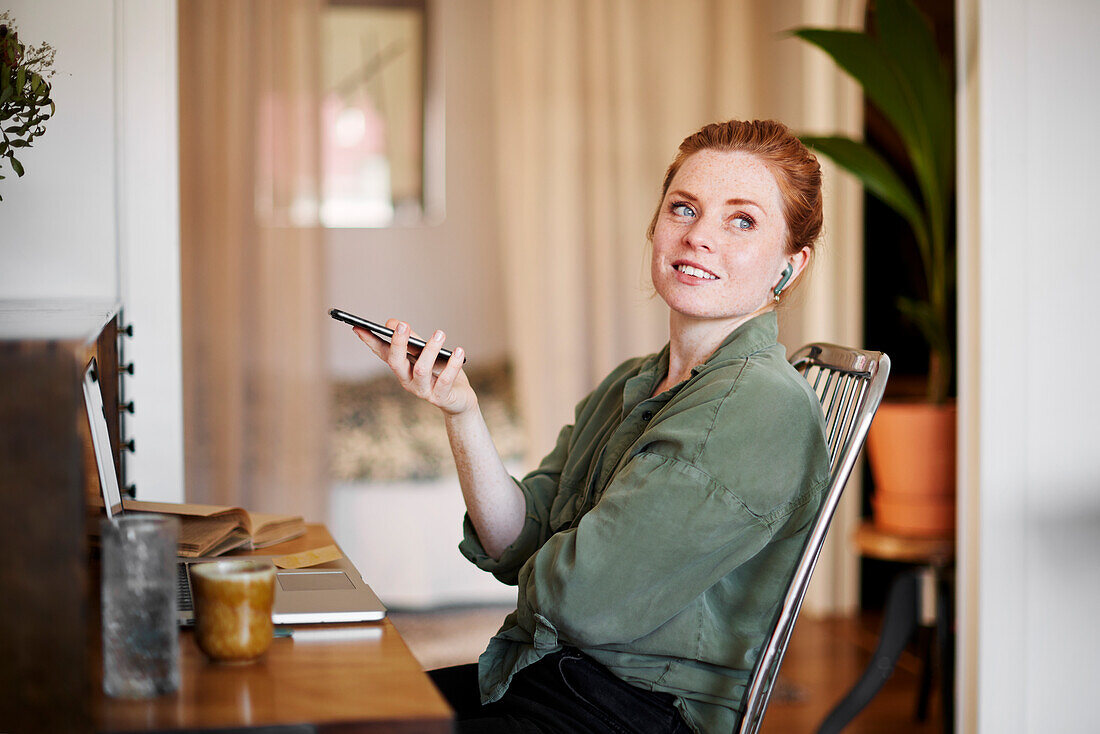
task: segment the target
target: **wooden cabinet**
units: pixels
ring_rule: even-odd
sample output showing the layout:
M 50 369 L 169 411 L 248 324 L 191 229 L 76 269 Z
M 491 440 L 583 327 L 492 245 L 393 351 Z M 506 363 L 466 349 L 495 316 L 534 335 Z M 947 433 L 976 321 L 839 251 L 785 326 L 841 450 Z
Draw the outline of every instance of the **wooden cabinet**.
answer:
M 88 606 L 94 597 L 89 590 L 85 492 L 98 491 L 81 386 L 81 373 L 92 357 L 97 358 L 117 466 L 120 431 L 118 411 L 118 350 L 119 308 L 112 304 L 66 301 L 0 301 L 0 731 L 91 731 L 87 633 Z

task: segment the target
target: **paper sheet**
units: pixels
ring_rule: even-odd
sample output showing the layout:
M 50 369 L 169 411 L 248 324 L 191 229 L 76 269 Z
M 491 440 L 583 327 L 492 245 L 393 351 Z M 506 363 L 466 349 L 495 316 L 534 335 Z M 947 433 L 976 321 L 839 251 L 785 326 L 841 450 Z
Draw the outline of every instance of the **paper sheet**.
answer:
M 273 562 L 276 567 L 284 569 L 297 569 L 309 567 L 340 559 L 343 555 L 336 545 L 329 545 L 323 547 L 277 557 L 273 558 Z

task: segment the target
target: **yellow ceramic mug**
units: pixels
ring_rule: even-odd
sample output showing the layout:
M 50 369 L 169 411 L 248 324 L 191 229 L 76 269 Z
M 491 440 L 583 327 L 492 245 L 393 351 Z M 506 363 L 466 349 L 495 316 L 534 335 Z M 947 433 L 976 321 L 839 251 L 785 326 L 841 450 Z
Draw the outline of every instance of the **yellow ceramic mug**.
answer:
M 272 610 L 275 590 L 275 569 L 270 561 L 239 559 L 191 564 L 190 572 L 195 611 L 195 635 L 198 646 L 211 660 L 228 663 L 249 663 L 264 654 L 271 644 L 273 636 Z

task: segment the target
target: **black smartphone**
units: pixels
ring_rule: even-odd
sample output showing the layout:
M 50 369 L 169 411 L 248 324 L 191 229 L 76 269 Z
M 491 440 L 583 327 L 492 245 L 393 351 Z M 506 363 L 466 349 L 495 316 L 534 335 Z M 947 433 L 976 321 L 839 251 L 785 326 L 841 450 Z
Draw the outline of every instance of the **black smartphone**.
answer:
M 390 328 L 333 307 L 328 313 L 332 318 L 348 324 L 366 329 L 383 340 L 391 343 L 394 332 Z M 411 335 L 408 340 L 409 358 L 415 360 L 426 345 L 422 339 Z M 441 349 L 437 357 L 437 361 L 448 361 L 452 355 L 452 351 L 445 349 Z

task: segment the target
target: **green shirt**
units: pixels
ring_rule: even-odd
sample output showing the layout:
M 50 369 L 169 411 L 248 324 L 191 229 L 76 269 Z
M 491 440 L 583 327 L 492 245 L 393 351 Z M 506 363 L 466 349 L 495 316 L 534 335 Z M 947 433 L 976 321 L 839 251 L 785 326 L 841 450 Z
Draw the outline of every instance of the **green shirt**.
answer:
M 771 311 L 739 326 L 689 379 L 656 396 L 651 395 L 668 371 L 668 350 L 622 363 L 576 408 L 574 425 L 563 428 L 553 451 L 518 484 L 526 499 L 526 522 L 519 536 L 496 562 L 485 553 L 467 516 L 460 550 L 468 559 L 518 590 L 517 606 L 479 659 L 479 676 L 483 702 L 499 700 L 517 671 L 566 645 L 579 648 L 633 686 L 672 694 L 684 719 L 696 731 L 730 731 L 736 725 L 748 676 L 769 631 L 828 482 L 828 462 L 820 403 L 806 382 L 787 362 L 778 337 L 777 316 Z

